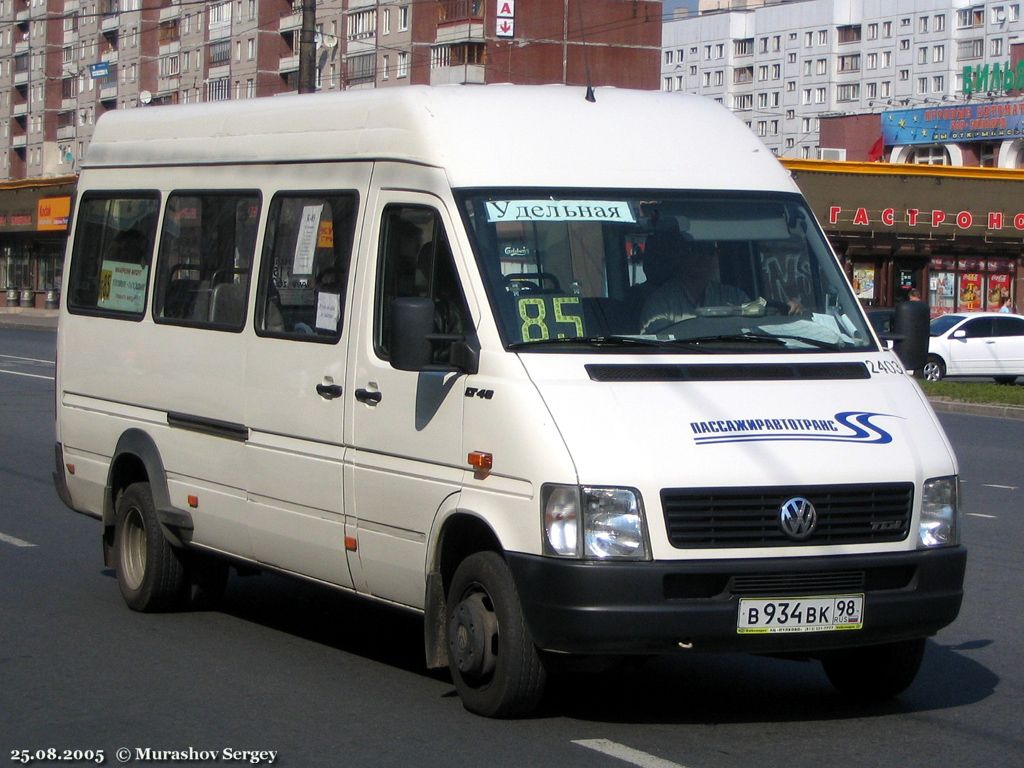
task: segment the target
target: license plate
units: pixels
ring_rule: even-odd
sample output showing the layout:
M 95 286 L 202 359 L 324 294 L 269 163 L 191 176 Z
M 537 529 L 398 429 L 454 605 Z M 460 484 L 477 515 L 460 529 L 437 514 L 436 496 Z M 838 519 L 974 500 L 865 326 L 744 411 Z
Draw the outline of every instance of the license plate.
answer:
M 863 594 L 777 598 L 740 599 L 736 631 L 741 634 L 758 634 L 857 630 L 863 628 Z

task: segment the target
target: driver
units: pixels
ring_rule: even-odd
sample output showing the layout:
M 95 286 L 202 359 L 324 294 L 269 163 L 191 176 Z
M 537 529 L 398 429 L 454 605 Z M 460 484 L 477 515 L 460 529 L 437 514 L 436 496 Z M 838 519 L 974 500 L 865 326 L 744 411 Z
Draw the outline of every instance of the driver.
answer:
M 696 241 L 677 234 L 671 247 L 674 252 L 672 274 L 668 279 L 653 291 L 644 304 L 641 314 L 641 333 L 656 332 L 696 315 L 696 307 L 739 305 L 749 302 L 749 297 L 739 288 L 723 284 L 718 280 L 719 270 L 718 258 L 714 241 Z

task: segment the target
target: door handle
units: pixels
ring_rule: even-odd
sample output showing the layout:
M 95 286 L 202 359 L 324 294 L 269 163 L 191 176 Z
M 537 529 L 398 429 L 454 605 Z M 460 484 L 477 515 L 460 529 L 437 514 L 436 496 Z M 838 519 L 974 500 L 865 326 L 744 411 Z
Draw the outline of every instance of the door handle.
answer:
M 382 398 L 382 393 L 378 391 L 371 391 L 363 388 L 355 390 L 355 397 L 358 401 L 369 404 L 376 404 L 380 402 Z
M 339 397 L 343 394 L 343 389 L 341 385 L 333 384 L 316 384 L 316 392 L 323 398 L 329 400 Z

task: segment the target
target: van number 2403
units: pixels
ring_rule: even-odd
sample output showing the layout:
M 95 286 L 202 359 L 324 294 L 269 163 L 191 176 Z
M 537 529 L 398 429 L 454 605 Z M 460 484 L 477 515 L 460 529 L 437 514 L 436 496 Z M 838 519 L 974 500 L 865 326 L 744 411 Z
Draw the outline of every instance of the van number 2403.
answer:
M 899 364 L 893 361 L 885 360 L 866 360 L 865 362 L 871 373 L 875 375 L 883 374 L 904 375 L 905 372 Z

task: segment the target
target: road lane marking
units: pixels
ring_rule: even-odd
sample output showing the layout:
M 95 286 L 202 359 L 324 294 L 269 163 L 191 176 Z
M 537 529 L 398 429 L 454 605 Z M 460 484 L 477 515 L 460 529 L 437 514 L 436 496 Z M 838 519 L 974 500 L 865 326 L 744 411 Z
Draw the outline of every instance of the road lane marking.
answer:
M 1017 486 L 994 484 L 983 484 L 983 487 L 986 487 L 998 489 L 1013 490 L 1017 490 L 1018 488 Z
M 41 363 L 50 365 L 54 365 L 54 361 L 50 360 L 25 357 L 1 354 L 0 353 L 0 358 Z
M 643 768 L 686 768 L 682 765 L 649 754 L 606 739 L 588 739 L 586 740 L 573 740 L 572 743 L 590 749 Z
M 10 544 L 17 547 L 21 547 L 25 548 L 36 547 L 37 545 L 12 536 L 0 533 L 0 541 Z
M 987 519 L 998 519 L 997 516 L 980 513 L 965 513 L 969 516 Z
M 55 376 L 47 376 L 43 375 L 12 371 L 0 369 L 0 373 L 10 374 L 11 375 L 29 377 L 43 379 L 51 381 L 55 380 Z

